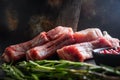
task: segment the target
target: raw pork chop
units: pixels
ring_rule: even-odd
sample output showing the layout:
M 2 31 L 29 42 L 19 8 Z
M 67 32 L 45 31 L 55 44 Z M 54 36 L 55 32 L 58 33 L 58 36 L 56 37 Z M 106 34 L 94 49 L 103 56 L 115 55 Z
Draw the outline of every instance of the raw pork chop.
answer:
M 26 42 L 14 45 L 12 45 L 6 48 L 2 56 L 3 60 L 7 62 L 14 61 L 18 60 L 22 58 L 25 58 L 26 52 L 28 50 L 31 48 L 33 48 L 33 47 L 42 45 L 52 40 L 54 40 L 60 37 L 60 36 L 69 32 L 69 33 L 73 34 L 72 28 L 59 26 L 47 32 L 42 32 L 37 36 L 31 40 Z

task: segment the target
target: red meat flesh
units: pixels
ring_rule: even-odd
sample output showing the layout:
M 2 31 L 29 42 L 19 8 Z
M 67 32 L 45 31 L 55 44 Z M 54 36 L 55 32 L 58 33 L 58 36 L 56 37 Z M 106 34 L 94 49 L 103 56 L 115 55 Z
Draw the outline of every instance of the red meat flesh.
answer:
M 52 40 L 53 40 L 59 37 L 63 34 L 66 33 L 64 34 L 68 33 L 73 34 L 73 31 L 71 27 L 65 27 L 60 26 L 56 27 L 56 28 L 51 30 L 47 32 L 47 36 Z
M 7 62 L 14 61 L 18 60 L 24 57 L 27 50 L 38 45 L 41 45 L 49 41 L 49 40 L 46 35 L 46 32 L 42 32 L 42 33 L 38 35 L 38 36 L 31 40 L 27 42 L 22 43 L 14 45 L 12 45 L 6 48 L 2 56 L 3 60 Z
M 103 37 L 103 35 L 100 29 L 96 28 L 87 28 L 89 29 L 82 30 L 74 33 L 73 35 L 76 41 L 76 43 L 86 42 L 90 41 L 95 40 L 100 37 Z
M 26 53 L 26 51 L 36 46 L 39 46 L 44 44 L 52 40 L 54 40 L 61 36 L 63 34 L 65 34 L 69 32 L 71 34 L 73 34 L 72 28 L 59 26 L 47 32 L 42 32 L 37 36 L 31 40 L 26 42 L 14 45 L 12 45 L 6 48 L 2 56 L 2 59 L 7 62 L 14 61 L 18 60 L 25 57 Z
M 103 34 L 106 39 L 110 41 L 113 47 L 119 47 L 120 45 L 119 43 L 120 41 L 119 39 L 111 37 L 107 32 L 108 31 L 104 31 Z
M 103 37 L 102 37 L 98 39 L 90 42 L 78 43 L 73 45 L 69 45 L 57 50 L 57 52 L 60 58 L 67 60 L 74 61 L 79 61 L 83 62 L 84 60 L 92 58 L 92 50 L 96 48 L 105 47 L 112 47 L 112 43 L 110 41 Z
M 92 57 L 91 52 L 93 48 L 92 44 L 88 42 L 89 43 L 82 43 L 68 46 L 66 46 L 62 48 L 57 50 L 57 52 L 60 58 L 67 60 L 74 61 L 85 61 L 83 60 L 88 59 Z
M 56 50 L 63 47 L 64 46 L 74 43 L 75 41 L 72 35 L 70 34 L 65 34 L 63 35 L 62 35 L 58 38 L 55 40 L 49 42 L 41 46 L 38 46 L 31 49 L 27 51 L 26 58 L 27 56 L 27 60 L 39 60 L 46 59 L 50 57 L 55 54 Z

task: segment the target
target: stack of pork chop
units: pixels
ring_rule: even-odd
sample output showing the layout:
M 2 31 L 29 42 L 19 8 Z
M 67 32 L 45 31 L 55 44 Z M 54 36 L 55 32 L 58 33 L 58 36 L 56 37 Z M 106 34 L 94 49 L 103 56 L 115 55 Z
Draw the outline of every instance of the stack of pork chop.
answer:
M 102 33 L 100 29 L 96 28 L 91 28 L 83 30 L 77 32 L 73 32 L 72 28 L 68 27 L 65 27 L 59 26 L 47 32 L 42 32 L 37 36 L 31 40 L 26 42 L 14 45 L 8 46 L 5 50 L 2 56 L 2 59 L 7 62 L 16 61 L 21 60 L 19 59 L 26 58 L 28 60 L 38 60 L 49 59 L 47 58 L 51 57 L 56 54 L 57 51 L 58 56 L 62 59 L 74 61 L 83 61 L 87 59 L 92 58 L 92 54 L 91 51 L 96 48 L 103 47 L 118 47 L 119 45 L 119 40 L 115 38 L 113 38 L 106 32 Z

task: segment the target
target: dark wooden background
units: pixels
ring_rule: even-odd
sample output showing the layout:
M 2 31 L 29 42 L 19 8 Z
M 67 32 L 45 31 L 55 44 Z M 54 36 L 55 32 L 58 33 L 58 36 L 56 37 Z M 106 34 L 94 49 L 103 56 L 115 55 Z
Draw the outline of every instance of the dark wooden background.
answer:
M 44 30 L 45 31 L 47 31 L 59 25 L 72 27 L 75 30 L 73 31 L 78 31 L 84 29 L 92 27 L 97 27 L 101 29 L 101 30 L 105 30 L 108 31 L 109 34 L 120 39 L 119 29 L 120 31 L 120 0 L 0 0 L 0 46 L 1 52 L 3 51 L 5 47 L 10 45 L 26 41 L 31 39 L 39 33 Z
M 101 29 L 101 30 L 105 30 L 108 31 L 108 32 L 111 36 L 116 37 L 120 39 L 120 30 L 119 32 L 120 28 L 120 0 L 81 0 L 83 1 L 81 10 L 81 14 L 79 22 L 78 29 L 79 30 L 90 27 L 97 27 Z

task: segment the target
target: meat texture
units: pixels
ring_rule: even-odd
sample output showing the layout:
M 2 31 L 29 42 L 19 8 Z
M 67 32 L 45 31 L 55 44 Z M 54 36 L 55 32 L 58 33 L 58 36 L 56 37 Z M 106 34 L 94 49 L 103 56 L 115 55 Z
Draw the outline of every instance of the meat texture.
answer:
M 66 34 L 61 35 L 59 38 L 58 38 L 43 45 L 35 47 L 27 51 L 26 58 L 27 56 L 27 60 L 41 60 L 46 59 L 52 56 L 53 55 L 55 55 L 57 49 L 62 48 L 64 46 L 74 43 L 75 41 L 71 33 L 70 32 Z
M 89 42 L 78 43 L 73 45 L 66 46 L 62 48 L 57 50 L 57 52 L 60 58 L 67 60 L 74 61 L 79 61 L 83 62 L 85 60 L 92 58 L 92 50 L 96 48 L 105 47 L 113 47 L 112 43 L 110 41 L 103 37 L 101 37 L 97 39 Z
M 110 41 L 112 46 L 115 47 L 119 47 L 120 45 L 119 43 L 120 41 L 119 39 L 111 37 L 107 32 L 108 31 L 104 31 L 103 34 L 106 39 Z
M 119 45 L 119 40 L 116 38 L 112 38 L 107 32 L 103 32 L 103 34 L 99 28 L 90 28 L 76 32 L 74 33 L 71 27 L 65 27 L 59 26 L 55 28 L 51 30 L 50 30 L 47 32 L 42 32 L 37 36 L 31 40 L 26 42 L 14 45 L 12 45 L 6 48 L 2 56 L 2 59 L 7 62 L 16 61 L 21 60 L 19 59 L 26 58 L 28 60 L 39 60 L 46 59 L 52 56 L 57 52 L 60 58 L 73 61 L 83 61 L 87 59 L 92 58 L 92 54 L 91 51 L 96 48 L 103 47 L 118 47 Z
M 73 28 L 67 27 L 57 26 L 59 27 L 55 27 L 57 28 L 51 30 L 47 32 L 47 36 L 52 40 L 53 40 L 61 36 L 62 35 L 68 33 L 66 34 L 70 33 L 68 34 L 73 34 L 74 33 L 72 29 Z
M 61 36 L 62 35 L 69 32 L 69 33 L 73 34 L 72 28 L 59 26 L 47 32 L 42 32 L 37 36 L 31 40 L 26 42 L 14 45 L 12 45 L 6 48 L 2 56 L 2 59 L 7 62 L 14 61 L 18 60 L 22 58 L 25 58 L 26 54 L 26 51 L 34 47 L 42 45 L 52 40 L 54 40 Z
M 89 41 L 94 40 L 102 36 L 103 36 L 101 30 L 97 28 L 88 28 L 90 29 L 81 30 L 83 31 L 75 32 L 73 35 L 73 33 L 70 29 L 67 33 L 66 31 L 67 34 L 65 36 L 65 34 L 61 36 L 60 35 L 58 39 L 53 41 L 49 41 L 49 42 L 41 46 L 35 47 L 31 49 L 29 51 L 28 50 L 26 55 L 27 59 L 28 60 L 38 60 L 45 59 L 53 55 L 56 51 L 58 49 L 64 46 L 66 46 L 66 44 L 70 44 L 74 43 L 73 38 L 75 39 L 75 43 L 77 43 Z M 48 35 L 52 37 L 54 37 L 51 35 L 59 34 L 55 31 L 53 31 L 54 33 Z M 65 29 L 61 30 L 63 29 L 60 30 L 65 31 Z M 60 47 L 60 44 L 64 44 L 62 45 Z M 67 40 L 64 40 L 65 39 Z M 57 46 L 54 46 L 55 45 Z
M 70 57 L 66 57 L 71 60 L 72 60 L 76 59 L 76 61 L 78 56 L 79 58 L 77 59 L 81 59 L 78 61 L 85 61 L 83 60 L 88 59 L 92 57 L 91 50 L 92 52 L 93 48 L 106 47 L 112 47 L 113 45 L 114 44 L 110 41 L 113 39 L 112 37 L 108 39 L 108 37 L 103 36 L 103 35 L 100 29 L 96 28 L 88 28 L 90 29 L 81 30 L 83 31 L 75 32 L 74 34 L 70 31 L 63 35 L 59 36 L 60 37 L 43 45 L 35 47 L 27 51 L 26 58 L 27 56 L 27 60 L 39 60 L 46 59 L 55 54 L 56 50 L 59 51 L 58 52 L 59 56 L 63 56 L 63 58 L 67 58 L 64 56 L 68 56 Z M 56 49 L 60 49 L 59 48 L 63 47 L 66 46 L 65 48 L 65 52 L 66 50 L 71 53 L 70 55 L 74 54 L 74 57 L 71 58 L 66 52 L 65 55 L 63 50 L 58 50 Z M 67 46 L 65 45 L 72 44 L 74 43 L 80 43 L 78 44 Z M 50 33 L 50 37 L 52 34 L 56 34 L 56 33 L 52 33 L 51 35 Z M 75 57 L 75 52 L 77 52 Z M 85 42 L 86 43 L 81 43 L 81 42 Z M 63 51 L 63 54 L 60 52 Z M 78 53 L 81 55 L 77 55 Z M 60 53 L 62 54 L 59 54 Z
M 24 58 L 26 51 L 31 48 L 38 45 L 41 45 L 49 41 L 49 40 L 46 35 L 46 32 L 43 32 L 40 34 L 32 40 L 22 43 L 14 45 L 12 45 L 6 48 L 2 56 L 2 59 L 7 62 L 19 60 L 19 59 Z
M 90 28 L 76 32 L 73 34 L 74 38 L 76 41 L 76 43 L 86 42 L 90 41 L 95 40 L 100 37 L 103 37 L 103 35 L 100 29 L 98 28 Z

